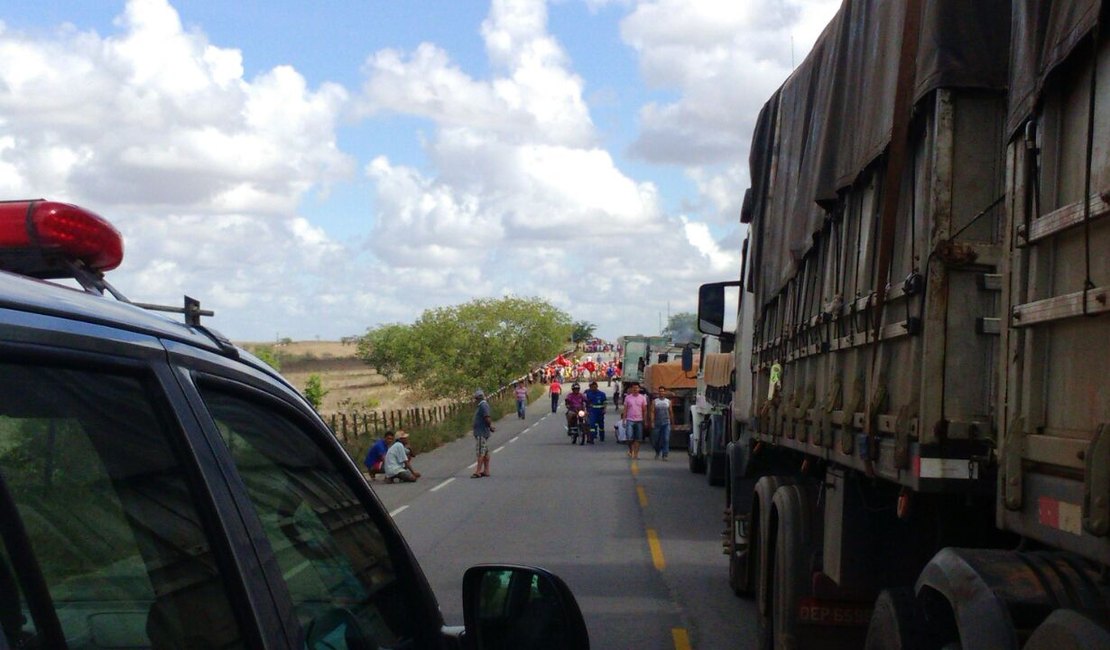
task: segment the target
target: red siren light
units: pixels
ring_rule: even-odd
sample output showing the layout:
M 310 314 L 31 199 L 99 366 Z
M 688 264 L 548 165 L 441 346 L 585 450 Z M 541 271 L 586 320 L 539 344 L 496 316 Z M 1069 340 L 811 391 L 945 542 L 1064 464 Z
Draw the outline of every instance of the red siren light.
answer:
M 123 260 L 123 237 L 116 228 L 100 216 L 86 209 L 70 204 L 41 200 L 0 202 L 0 269 L 40 278 L 66 277 L 72 274 L 65 263 L 79 261 L 93 271 L 102 272 L 117 268 Z

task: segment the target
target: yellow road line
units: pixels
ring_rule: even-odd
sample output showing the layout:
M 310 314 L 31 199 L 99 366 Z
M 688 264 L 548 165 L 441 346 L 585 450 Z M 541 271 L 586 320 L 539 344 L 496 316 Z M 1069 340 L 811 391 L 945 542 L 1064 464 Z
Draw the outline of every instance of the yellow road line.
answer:
M 655 568 L 660 571 L 665 570 L 665 561 L 660 543 L 657 535 L 655 529 L 647 529 L 647 534 L 649 546 Z
M 692 650 L 687 632 L 684 628 L 673 628 L 671 629 L 675 650 Z
M 641 507 L 647 507 L 648 503 L 646 492 L 642 486 L 637 486 L 636 489 L 639 500 Z
M 631 471 L 634 476 L 638 476 L 639 471 L 637 462 L 634 459 L 631 463 Z

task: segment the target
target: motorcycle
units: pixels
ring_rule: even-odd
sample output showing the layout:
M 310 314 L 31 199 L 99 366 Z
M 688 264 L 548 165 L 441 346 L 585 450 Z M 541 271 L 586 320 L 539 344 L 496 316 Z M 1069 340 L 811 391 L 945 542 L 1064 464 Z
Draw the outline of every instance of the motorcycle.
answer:
M 566 414 L 567 420 L 567 435 L 572 437 L 572 444 L 585 444 L 587 437 L 586 410 L 582 409 L 575 411 L 568 409 Z M 578 443 L 579 436 L 583 442 Z

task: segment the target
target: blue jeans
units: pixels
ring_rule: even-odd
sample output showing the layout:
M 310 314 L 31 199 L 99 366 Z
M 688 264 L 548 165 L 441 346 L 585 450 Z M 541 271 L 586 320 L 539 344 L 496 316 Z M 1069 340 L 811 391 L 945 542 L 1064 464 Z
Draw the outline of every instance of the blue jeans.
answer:
M 560 395 L 559 393 L 551 393 L 551 412 L 553 413 L 557 412 Z
M 657 454 L 662 454 L 663 457 L 667 457 L 669 453 L 669 442 L 671 431 L 671 422 L 665 423 L 656 423 L 654 426 L 654 434 L 653 446 Z
M 523 418 L 525 417 L 525 400 L 521 399 L 517 399 L 516 401 L 518 417 Z

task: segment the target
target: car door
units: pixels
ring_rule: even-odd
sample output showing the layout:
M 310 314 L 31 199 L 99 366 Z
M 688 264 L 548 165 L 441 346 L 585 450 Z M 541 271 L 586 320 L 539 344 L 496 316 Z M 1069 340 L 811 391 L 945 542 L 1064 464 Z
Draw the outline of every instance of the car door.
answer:
M 442 634 L 443 623 L 433 593 L 392 521 L 327 427 L 294 391 L 263 372 L 240 363 L 233 364 L 169 344 L 179 376 L 202 420 L 211 444 L 219 448 L 232 465 L 227 476 L 258 554 L 260 567 L 293 630 L 294 646 L 311 648 L 438 648 L 455 644 Z
M 206 478 L 214 458 L 198 441 L 196 422 L 181 407 L 185 402 L 158 340 L 142 334 L 45 315 L 0 309 L 0 645 L 11 647 L 90 648 L 199 647 L 232 648 L 273 646 L 260 626 L 249 567 L 229 542 L 242 532 L 222 516 L 218 490 L 213 492 Z

